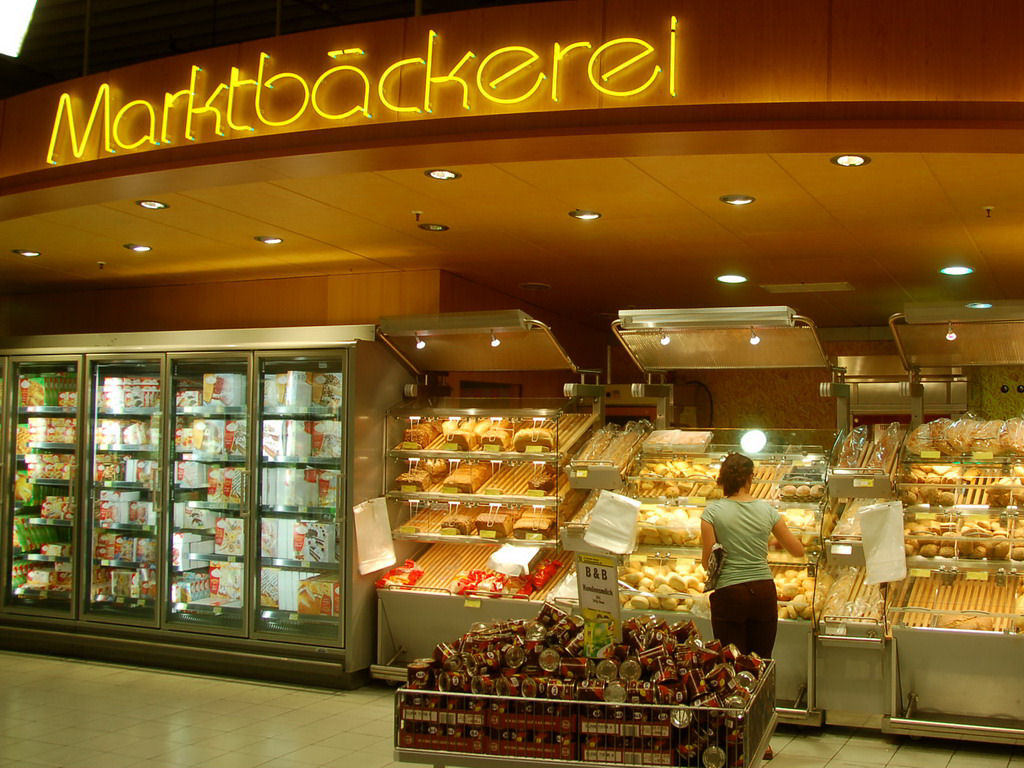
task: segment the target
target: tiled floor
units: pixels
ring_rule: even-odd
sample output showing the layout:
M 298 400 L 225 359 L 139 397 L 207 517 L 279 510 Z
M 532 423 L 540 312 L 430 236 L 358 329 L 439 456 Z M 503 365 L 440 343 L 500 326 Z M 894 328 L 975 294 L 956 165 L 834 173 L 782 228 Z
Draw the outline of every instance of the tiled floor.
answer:
M 0 652 L 0 768 L 34 768 L 38 766 L 64 766 L 68 768 L 182 768 L 197 766 L 216 768 L 381 768 L 407 765 L 392 762 L 393 689 L 375 684 L 356 691 L 337 692 L 21 654 Z M 777 755 L 768 768 L 862 768 L 888 766 L 895 768 L 1024 768 L 1024 748 L 886 737 L 872 733 L 834 729 L 819 731 L 784 728 L 772 740 Z

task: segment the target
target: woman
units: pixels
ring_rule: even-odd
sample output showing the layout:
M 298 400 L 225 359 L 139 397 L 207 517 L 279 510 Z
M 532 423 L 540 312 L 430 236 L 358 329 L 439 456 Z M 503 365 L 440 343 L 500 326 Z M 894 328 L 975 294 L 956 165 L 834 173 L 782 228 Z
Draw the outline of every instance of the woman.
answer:
M 708 503 L 701 519 L 703 563 L 707 569 L 712 548 L 717 541 L 725 549 L 725 557 L 716 588 L 710 597 L 713 633 L 724 644 L 734 643 L 743 653 L 755 652 L 765 658 L 771 657 L 777 631 L 777 602 L 776 589 L 767 561 L 768 542 L 772 534 L 793 557 L 803 557 L 804 548 L 775 508 L 766 501 L 756 499 L 750 494 L 754 468 L 752 460 L 740 453 L 731 453 L 722 462 L 718 479 L 725 498 Z

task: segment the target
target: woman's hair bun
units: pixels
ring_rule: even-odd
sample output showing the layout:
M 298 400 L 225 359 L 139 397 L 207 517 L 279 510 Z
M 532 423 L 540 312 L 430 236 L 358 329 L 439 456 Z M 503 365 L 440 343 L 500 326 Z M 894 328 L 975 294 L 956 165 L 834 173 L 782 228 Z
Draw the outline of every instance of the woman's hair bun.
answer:
M 722 488 L 724 496 L 732 496 L 744 487 L 753 474 L 754 465 L 751 459 L 740 453 L 729 453 L 722 462 L 717 481 Z

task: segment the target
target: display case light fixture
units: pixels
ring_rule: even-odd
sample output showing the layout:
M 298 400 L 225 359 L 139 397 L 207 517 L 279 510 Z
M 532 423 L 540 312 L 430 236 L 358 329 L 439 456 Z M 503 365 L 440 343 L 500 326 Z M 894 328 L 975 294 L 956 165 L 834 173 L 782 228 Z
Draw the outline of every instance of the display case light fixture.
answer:
M 137 200 L 136 205 L 148 210 L 160 210 L 169 208 L 169 204 L 155 200 Z
M 432 179 L 442 181 L 455 180 L 461 178 L 461 173 L 448 169 L 431 169 L 424 172 L 425 175 Z
M 140 244 L 128 243 L 123 246 L 123 247 L 137 253 L 143 253 L 151 251 L 153 249 L 149 246 Z
M 958 337 L 958 336 L 953 327 L 952 321 L 947 325 L 947 332 L 945 336 L 947 341 L 955 341 Z
M 275 236 L 255 236 L 254 239 L 266 245 L 275 245 L 279 244 L 283 242 L 283 238 Z
M 666 346 L 670 343 L 671 339 L 667 334 L 663 332 L 660 337 L 659 341 L 662 346 Z
M 490 346 L 495 348 L 501 345 L 501 340 L 495 335 L 492 330 L 490 337 Z
M 577 208 L 568 213 L 569 216 L 580 220 L 589 221 L 601 218 L 602 214 L 596 211 L 579 209 Z
M 749 343 L 752 345 L 757 345 L 760 343 L 761 339 L 757 334 L 754 328 L 752 326 L 750 330 L 750 334 Z
M 421 337 L 417 335 L 415 345 L 416 349 L 423 350 L 426 346 L 426 341 Z
M 33 258 L 37 257 L 41 255 L 39 251 L 20 249 L 13 249 L 12 253 L 22 256 L 26 258 Z
M 993 304 L 989 302 L 971 302 L 965 305 L 966 309 L 980 310 L 991 309 L 993 306 Z
M 755 202 L 756 198 L 752 196 L 743 194 L 728 194 L 720 196 L 719 200 L 723 203 L 734 206 L 745 206 Z

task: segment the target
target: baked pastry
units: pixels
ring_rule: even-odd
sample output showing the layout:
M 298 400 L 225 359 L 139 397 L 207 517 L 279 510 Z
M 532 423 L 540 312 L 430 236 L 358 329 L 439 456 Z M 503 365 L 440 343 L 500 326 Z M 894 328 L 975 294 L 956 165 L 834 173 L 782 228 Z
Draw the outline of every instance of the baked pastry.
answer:
M 486 429 L 481 436 L 481 442 L 483 446 L 496 445 L 500 451 L 508 451 L 512 450 L 513 442 L 513 430 L 510 422 L 505 420 L 486 422 Z
M 399 475 L 396 479 L 396 483 L 401 490 L 407 487 L 413 487 L 417 491 L 425 491 L 436 483 L 435 482 L 428 471 L 417 467 L 409 470 Z
M 931 428 L 929 424 L 923 424 L 918 427 L 907 436 L 905 443 L 905 448 L 908 454 L 918 455 L 925 450 L 932 450 L 933 446 L 931 438 Z
M 443 484 L 445 488 L 453 488 L 462 493 L 474 493 L 492 476 L 492 468 L 490 462 L 464 462 L 446 478 Z
M 530 490 L 538 490 L 546 492 L 550 492 L 555 489 L 557 480 L 557 470 L 551 465 L 545 464 L 537 470 L 527 483 Z
M 556 531 L 556 516 L 553 511 L 539 510 L 530 510 L 513 524 L 513 534 L 515 538 L 523 539 L 540 537 L 546 539 L 554 538 Z
M 1001 433 L 999 442 L 1003 453 L 1012 454 L 1024 454 L 1024 419 L 1019 417 L 1009 419 L 1005 422 Z
M 444 478 L 449 472 L 448 462 L 444 459 L 423 459 L 417 464 L 417 468 L 426 471 L 434 482 L 437 482 Z
M 430 421 L 421 421 L 411 426 L 404 431 L 403 436 L 403 442 L 416 445 L 421 449 L 425 449 L 442 433 L 436 422 Z
M 516 431 L 513 440 L 514 450 L 521 452 L 528 452 L 534 450 L 550 451 L 554 450 L 555 444 L 555 437 L 552 429 L 544 427 L 527 427 Z
M 446 529 L 454 529 L 459 535 L 470 535 L 476 532 L 477 511 L 472 508 L 464 508 L 456 507 L 455 511 L 448 514 L 441 520 L 440 527 L 443 532 Z
M 477 532 L 493 531 L 496 538 L 507 538 L 511 536 L 514 524 L 521 516 L 521 512 L 508 510 L 500 511 L 489 511 L 478 515 L 476 519 Z
M 928 423 L 929 433 L 933 448 L 940 451 L 941 453 L 949 455 L 955 452 L 949 440 L 949 431 L 954 423 L 948 418 L 940 418 Z

